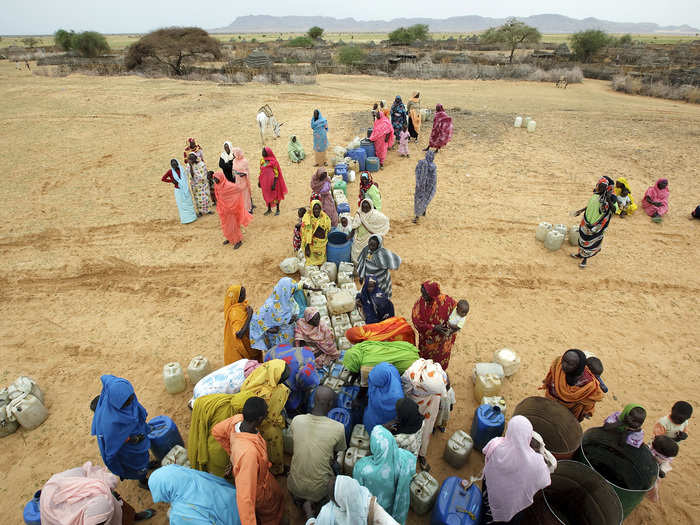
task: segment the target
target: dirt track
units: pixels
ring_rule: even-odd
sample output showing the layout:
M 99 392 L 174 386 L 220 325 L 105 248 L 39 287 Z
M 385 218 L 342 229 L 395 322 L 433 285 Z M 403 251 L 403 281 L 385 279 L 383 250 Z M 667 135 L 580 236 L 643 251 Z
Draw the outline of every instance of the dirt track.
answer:
M 281 274 L 277 264 L 289 254 L 296 208 L 308 201 L 311 162 L 291 167 L 285 154 L 288 135 L 297 133 L 308 153 L 311 149 L 310 116 L 316 106 L 329 120 L 331 144 L 344 144 L 364 126 L 356 117 L 374 101 L 421 90 L 425 108 L 439 102 L 454 110 L 456 133 L 453 143 L 438 155 L 438 193 L 420 226 L 412 225 L 413 170 L 420 151 L 411 144 L 411 159 L 399 160 L 394 152 L 377 178 L 392 225 L 385 245 L 403 257 L 402 269 L 394 273 L 394 296 L 398 314 L 408 316 L 424 279 L 437 279 L 447 294 L 468 299 L 473 307 L 449 368 L 458 399 L 447 434 L 433 436 L 430 459 L 435 477 L 476 474 L 482 466 L 478 454 L 458 473 L 440 459 L 445 440 L 457 428 L 469 429 L 475 405 L 469 378 L 474 361 L 489 360 L 494 350 L 506 346 L 517 350 L 523 359 L 522 369 L 504 386 L 509 408 L 536 391 L 553 357 L 574 346 L 600 355 L 610 391 L 587 426 L 599 425 L 607 414 L 634 400 L 649 411 L 645 431 L 680 398 L 698 406 L 699 222 L 686 219 L 700 200 L 700 106 L 612 93 L 605 83 L 590 81 L 561 90 L 549 84 L 465 81 L 400 81 L 367 77 L 320 77 L 318 85 L 220 87 L 213 84 L 121 77 L 39 78 L 0 63 L 2 138 L 8 159 L 3 190 L 0 287 L 2 387 L 21 373 L 35 377 L 45 391 L 51 416 L 40 428 L 3 438 L 4 465 L 0 470 L 0 496 L 6 504 L 6 523 L 21 523 L 22 504 L 54 473 L 100 457 L 90 426 L 89 401 L 100 391 L 99 375 L 109 372 L 130 379 L 149 415 L 170 414 L 186 437 L 189 419 L 188 392 L 170 397 L 160 379 L 163 364 L 174 359 L 186 366 L 192 356 L 203 353 L 217 366 L 222 364 L 223 294 L 230 283 L 243 282 L 255 307 L 261 304 Z M 260 146 L 254 112 L 269 102 L 284 125 L 282 138 L 271 144 L 281 162 L 290 191 L 279 218 L 256 215 L 238 252 L 224 246 L 216 215 L 180 226 L 171 187 L 159 182 L 172 157 L 180 158 L 187 137 L 196 136 L 210 165 L 215 166 L 224 139 L 242 147 L 256 167 Z M 600 174 L 627 177 L 638 202 L 648 185 L 661 176 L 670 178 L 670 215 L 662 225 L 653 224 L 641 213 L 611 224 L 601 253 L 581 272 L 565 250 L 550 254 L 534 238 L 535 225 L 542 220 L 571 223 L 568 211 L 584 206 Z M 626 524 L 691 523 L 698 512 L 700 438 L 693 428 L 661 489 L 662 504 L 642 503 Z M 149 496 L 127 481 L 118 489 L 136 508 L 150 505 Z M 535 135 L 511 128 L 515 114 L 532 116 L 538 123 Z M 166 524 L 163 505 L 151 524 Z M 357 186 L 349 185 L 353 211 Z M 410 517 L 408 523 L 424 523 L 428 520 Z

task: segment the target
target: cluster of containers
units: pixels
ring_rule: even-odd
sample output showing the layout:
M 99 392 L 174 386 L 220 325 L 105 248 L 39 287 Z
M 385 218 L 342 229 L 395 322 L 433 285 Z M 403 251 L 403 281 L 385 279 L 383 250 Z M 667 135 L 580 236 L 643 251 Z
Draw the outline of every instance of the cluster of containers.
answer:
M 374 144 L 367 138 L 361 139 L 357 137 L 348 144 L 347 149 L 337 145 L 333 149 L 333 155 L 331 160 L 334 166 L 343 163 L 348 165 L 357 172 L 360 171 L 377 172 L 380 167 L 380 163 L 375 151 Z
M 564 224 L 552 224 L 548 222 L 540 222 L 536 229 L 535 236 L 537 241 L 543 242 L 546 248 L 552 251 L 558 250 L 567 238 L 570 246 L 578 246 L 579 233 L 578 224 L 568 227 Z
M 176 394 L 184 391 L 186 387 L 186 379 L 182 366 L 177 362 L 169 362 L 163 366 L 163 378 L 167 392 L 171 394 Z M 211 368 L 209 362 L 204 356 L 199 355 L 192 358 L 187 369 L 187 375 L 192 385 L 196 385 L 197 382 L 211 372 Z
M 526 116 L 524 120 L 522 116 L 516 116 L 514 123 L 514 128 L 521 128 L 528 129 L 526 130 L 531 133 L 536 131 L 536 123 L 530 116 Z
M 44 396 L 36 381 L 26 376 L 20 376 L 9 386 L 0 390 L 0 437 L 5 437 L 15 432 L 19 426 L 27 430 L 35 429 L 45 421 L 49 414 L 44 404 Z

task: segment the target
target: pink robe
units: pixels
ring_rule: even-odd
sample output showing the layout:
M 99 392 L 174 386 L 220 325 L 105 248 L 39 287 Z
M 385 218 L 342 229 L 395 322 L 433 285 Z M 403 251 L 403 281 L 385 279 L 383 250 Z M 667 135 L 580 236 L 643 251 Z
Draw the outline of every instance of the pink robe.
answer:
M 319 177 L 323 173 L 327 173 L 326 167 L 320 167 L 312 177 L 310 185 L 312 192 L 319 195 L 323 210 L 330 218 L 332 227 L 336 227 L 339 219 L 335 202 L 331 192 L 330 178 L 327 176 L 322 182 Z
M 243 240 L 240 226 L 248 226 L 252 220 L 252 215 L 248 212 L 246 194 L 247 185 L 244 181 L 248 177 L 236 177 L 236 183 L 230 182 L 222 172 L 217 172 L 212 176 L 220 181 L 218 183 L 214 179 L 214 188 L 216 195 L 217 202 L 216 207 L 220 220 L 222 231 L 224 236 L 230 243 L 235 244 Z
M 383 114 L 375 121 L 373 130 L 370 139 L 374 144 L 376 157 L 380 159 L 380 164 L 383 165 L 389 148 L 393 146 L 395 140 L 393 127 L 387 116 Z M 389 134 L 389 140 L 387 143 L 386 138 Z
M 249 164 L 247 159 L 245 159 L 243 152 L 240 148 L 233 148 L 232 151 L 234 158 L 232 165 L 233 170 L 238 182 L 239 175 L 241 182 L 245 184 L 246 188 L 246 192 L 245 196 L 246 202 L 246 210 L 252 210 L 252 194 L 250 182 Z M 246 176 L 240 176 L 240 174 L 245 172 Z
M 269 147 L 265 147 L 265 155 L 261 161 L 261 165 L 259 179 L 259 184 L 262 191 L 265 203 L 269 206 L 280 203 L 284 198 L 288 191 L 282 172 L 281 168 L 276 158 Z M 276 179 L 275 187 L 273 190 L 272 185 Z
M 408 142 L 410 135 L 408 131 L 401 131 L 399 139 L 399 145 L 398 152 L 400 155 L 404 155 L 409 156 Z
M 669 191 L 668 186 L 663 189 L 659 189 L 658 186 L 659 182 L 667 179 L 659 179 L 655 184 L 647 189 L 642 200 L 642 206 L 647 215 L 653 216 L 656 211 L 660 217 L 664 215 L 668 212 L 669 207 L 668 203 Z M 653 201 L 662 203 L 662 206 L 657 207 L 647 202 L 647 196 Z

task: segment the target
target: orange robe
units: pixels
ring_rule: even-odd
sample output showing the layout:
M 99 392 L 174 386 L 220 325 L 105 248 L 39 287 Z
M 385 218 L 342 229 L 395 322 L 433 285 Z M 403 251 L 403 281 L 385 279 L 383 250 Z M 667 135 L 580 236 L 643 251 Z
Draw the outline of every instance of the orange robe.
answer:
M 278 525 L 282 518 L 284 510 L 284 497 L 280 487 L 276 480 L 269 471 L 270 463 L 268 459 L 266 442 L 260 433 L 255 434 L 237 431 L 234 426 L 243 421 L 243 415 L 238 414 L 219 423 L 212 428 L 211 434 L 229 454 L 233 468 L 232 472 L 235 479 L 238 512 L 242 525 Z
M 404 341 L 415 345 L 415 336 L 412 326 L 402 317 L 392 317 L 380 322 L 351 328 L 346 331 L 346 337 L 351 343 L 356 344 L 363 341 Z
M 579 422 L 583 420 L 586 415 L 593 415 L 596 402 L 603 400 L 603 394 L 598 381 L 592 373 L 585 366 L 584 375 L 585 384 L 573 385 L 568 385 L 566 381 L 566 376 L 561 366 L 561 357 L 557 357 L 553 362 L 543 382 L 543 387 L 546 397 L 555 401 L 569 409 Z
M 245 324 L 247 317 L 247 311 L 248 301 L 239 302 L 241 285 L 231 285 L 227 290 L 224 308 L 225 323 L 224 338 L 224 364 L 227 365 L 232 363 L 241 359 L 251 359 L 262 363 L 262 351 L 251 349 L 248 334 L 239 339 L 236 334 Z

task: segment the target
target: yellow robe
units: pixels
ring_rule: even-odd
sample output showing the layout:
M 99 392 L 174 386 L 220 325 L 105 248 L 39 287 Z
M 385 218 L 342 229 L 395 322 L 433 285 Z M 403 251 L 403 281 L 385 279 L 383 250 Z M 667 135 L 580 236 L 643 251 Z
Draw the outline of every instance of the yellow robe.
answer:
M 262 354 L 259 350 L 251 349 L 248 334 L 239 339 L 236 334 L 243 326 L 246 322 L 248 301 L 239 302 L 241 285 L 233 285 L 228 288 L 225 299 L 224 312 L 225 319 L 224 342 L 224 364 L 227 365 L 232 363 L 241 359 L 249 359 L 258 361 L 262 361 Z
M 310 255 L 306 257 L 306 265 L 321 265 L 326 262 L 326 249 L 328 241 L 328 234 L 331 229 L 331 222 L 329 216 L 322 210 L 318 218 L 313 216 L 313 209 L 316 204 L 321 205 L 320 200 L 313 200 L 310 206 L 310 210 L 303 216 L 301 229 L 302 249 L 304 254 L 306 246 L 310 245 Z M 319 238 L 313 235 L 319 226 L 326 234 L 324 238 Z

